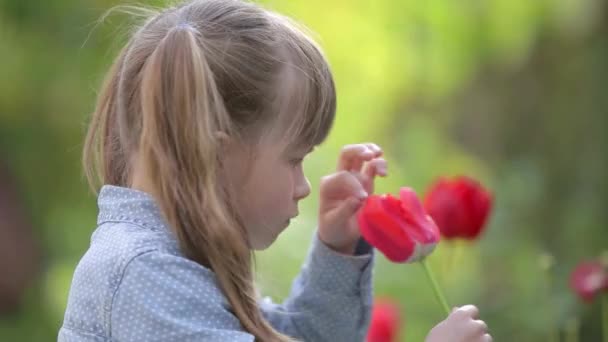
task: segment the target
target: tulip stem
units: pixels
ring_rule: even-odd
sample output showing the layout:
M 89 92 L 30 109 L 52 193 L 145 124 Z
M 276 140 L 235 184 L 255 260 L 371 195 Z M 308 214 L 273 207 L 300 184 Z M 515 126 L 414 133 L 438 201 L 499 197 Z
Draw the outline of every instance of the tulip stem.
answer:
M 601 305 L 602 313 L 602 328 L 603 340 L 604 342 L 608 342 L 608 294 L 604 293 L 601 295 L 602 299 Z
M 450 309 L 445 297 L 440 289 L 431 269 L 427 262 L 425 258 L 420 261 L 433 287 L 434 292 L 437 299 L 442 306 L 447 316 L 450 314 Z

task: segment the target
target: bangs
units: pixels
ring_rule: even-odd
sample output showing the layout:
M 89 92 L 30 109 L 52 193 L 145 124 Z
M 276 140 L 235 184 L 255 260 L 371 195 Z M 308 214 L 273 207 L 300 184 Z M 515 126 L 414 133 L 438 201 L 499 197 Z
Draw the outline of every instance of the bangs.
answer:
M 333 124 L 336 110 L 336 93 L 333 78 L 328 64 L 319 47 L 302 32 L 291 26 L 282 49 L 282 69 L 276 84 L 278 90 L 275 105 L 283 132 L 283 136 L 288 143 L 287 149 L 308 149 L 320 144 L 326 139 Z

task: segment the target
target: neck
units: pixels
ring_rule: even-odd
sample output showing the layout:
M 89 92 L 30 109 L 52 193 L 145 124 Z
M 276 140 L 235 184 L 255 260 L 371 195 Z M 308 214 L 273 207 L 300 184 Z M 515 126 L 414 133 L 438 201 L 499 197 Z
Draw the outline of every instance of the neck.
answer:
M 137 190 L 145 192 L 149 194 L 153 194 L 154 190 L 148 174 L 146 164 L 141 156 L 135 157 L 130 178 L 129 187 Z

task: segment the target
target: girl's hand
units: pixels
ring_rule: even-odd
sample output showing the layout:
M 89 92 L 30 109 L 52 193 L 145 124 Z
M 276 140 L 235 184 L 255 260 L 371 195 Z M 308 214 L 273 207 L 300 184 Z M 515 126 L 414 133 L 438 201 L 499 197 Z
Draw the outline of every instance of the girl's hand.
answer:
M 473 305 L 466 305 L 459 308 L 455 308 L 446 319 L 434 327 L 426 338 L 424 342 L 491 342 L 492 338 L 488 333 L 488 328 L 485 322 L 478 320 L 479 310 Z
M 344 146 L 341 152 L 336 173 L 321 178 L 320 191 L 319 220 L 318 232 L 320 240 L 337 252 L 352 255 L 360 236 L 359 229 L 355 214 L 369 194 L 373 194 L 374 186 L 374 179 L 376 175 L 387 176 L 387 162 L 381 156 L 383 152 L 375 143 L 363 143 Z

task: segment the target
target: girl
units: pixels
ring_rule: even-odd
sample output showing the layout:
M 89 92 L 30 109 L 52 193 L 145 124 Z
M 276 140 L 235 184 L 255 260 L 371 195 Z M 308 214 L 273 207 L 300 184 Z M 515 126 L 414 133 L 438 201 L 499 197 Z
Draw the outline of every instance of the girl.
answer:
M 339 159 L 337 172 L 322 179 L 319 218 L 310 253 L 288 299 L 281 306 L 259 298 L 253 286 L 252 251 L 267 248 L 298 213 L 298 202 L 309 194 L 310 186 L 302 171 L 302 158 L 326 138 L 334 119 L 336 100 L 332 75 L 319 47 L 289 19 L 251 4 L 234 0 L 202 0 L 187 2 L 153 15 L 135 32 L 114 63 L 99 98 L 84 148 L 84 164 L 90 182 L 100 181 L 98 226 L 93 234 L 90 247 L 76 268 L 63 324 L 59 334 L 59 341 L 288 341 L 294 339 L 310 341 L 363 341 L 369 320 L 372 296 L 371 281 L 373 249 L 361 239 L 353 216 L 364 198 L 373 191 L 373 177 L 387 173 L 381 149 L 372 143 L 345 146 Z M 473 319 L 475 308 L 460 309 L 440 325 L 434 341 L 453 341 L 444 334 L 450 329 L 456 341 L 471 335 L 481 341 L 481 322 Z

